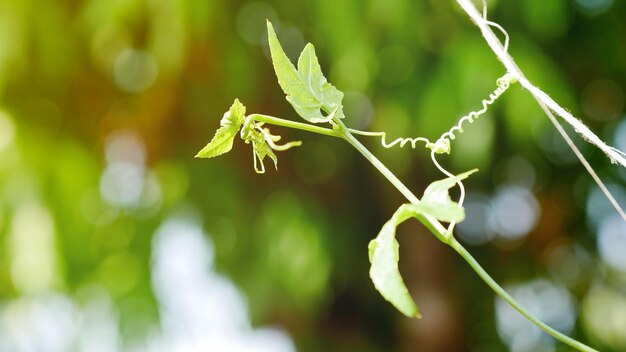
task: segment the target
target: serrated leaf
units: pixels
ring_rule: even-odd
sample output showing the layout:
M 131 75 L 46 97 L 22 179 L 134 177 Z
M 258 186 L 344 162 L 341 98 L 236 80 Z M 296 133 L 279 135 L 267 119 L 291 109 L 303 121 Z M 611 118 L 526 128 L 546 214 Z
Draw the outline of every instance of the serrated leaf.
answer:
M 203 149 L 199 151 L 195 157 L 200 158 L 212 158 L 229 152 L 232 148 L 234 139 L 236 136 L 245 118 L 245 106 L 235 99 L 234 103 L 224 115 L 220 122 L 220 127 L 216 132 L 214 136 L 208 144 Z
M 398 269 L 399 253 L 399 244 L 395 238 L 396 234 L 396 227 L 401 223 L 415 214 L 416 210 L 412 204 L 404 204 L 396 211 L 392 217 L 383 227 L 375 239 L 371 241 L 368 247 L 369 256 L 371 264 L 370 271 L 370 276 L 376 288 L 384 298 L 397 308 L 401 312 L 409 317 L 421 317 L 417 307 L 412 299 L 400 274 Z
M 328 122 L 331 114 L 338 118 L 344 118 L 342 103 L 343 93 L 330 84 L 323 75 L 312 44 L 307 44 L 300 55 L 297 70 L 284 52 L 272 25 L 268 20 L 268 38 L 272 60 L 279 84 L 286 95 L 288 100 L 300 116 L 312 123 Z M 326 112 L 326 117 L 322 112 Z
M 298 62 L 298 71 L 308 90 L 319 100 L 322 109 L 329 115 L 334 112 L 337 118 L 344 118 L 342 102 L 344 94 L 327 81 L 321 70 L 315 51 L 314 46 L 309 42 L 305 47 L 300 56 Z
M 457 182 L 467 178 L 470 175 L 477 171 L 477 169 L 474 169 L 461 174 L 431 183 L 426 189 L 423 196 L 418 205 L 423 213 L 430 215 L 441 221 L 457 223 L 465 219 L 465 215 L 464 208 L 450 198 L 449 189 L 455 186 Z

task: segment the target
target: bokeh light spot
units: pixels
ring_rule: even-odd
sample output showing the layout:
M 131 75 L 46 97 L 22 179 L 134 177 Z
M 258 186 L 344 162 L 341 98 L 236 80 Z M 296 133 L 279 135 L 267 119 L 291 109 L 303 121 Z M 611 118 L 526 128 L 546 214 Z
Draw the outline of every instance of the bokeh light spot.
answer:
M 108 164 L 101 176 L 100 181 L 100 192 L 103 199 L 109 204 L 113 206 L 130 208 L 140 205 L 145 190 L 146 180 L 145 160 L 146 156 L 145 148 L 143 144 L 136 135 L 129 131 L 116 131 L 107 140 L 105 147 L 105 154 Z M 151 185 L 151 192 L 149 192 L 148 203 L 160 202 L 160 189 L 155 191 L 155 185 Z M 151 182 L 157 182 L 156 179 Z
M 515 156 L 498 164 L 497 168 L 505 182 L 514 185 L 531 190 L 535 184 L 536 180 L 536 172 L 534 166 L 525 158 L 521 156 Z
M 607 121 L 615 119 L 623 112 L 625 100 L 623 90 L 618 84 L 613 81 L 607 80 L 597 80 L 590 83 L 583 92 L 581 102 L 584 113 L 591 118 L 600 121 Z
M 331 82 L 345 91 L 345 90 L 364 91 L 369 84 L 370 77 L 368 69 L 360 57 L 354 54 L 348 54 L 335 61 L 330 71 Z
M 588 253 L 581 247 L 574 245 L 559 245 L 550 251 L 548 258 L 548 270 L 554 279 L 570 287 L 576 286 L 583 283 L 593 269 L 592 261 Z
M 597 235 L 597 241 L 599 253 L 603 261 L 613 268 L 626 273 L 626 222 L 617 214 L 612 214 L 604 219 L 600 224 Z
M 114 64 L 113 75 L 116 84 L 123 90 L 127 92 L 134 93 L 141 92 L 151 87 L 154 83 L 158 75 L 158 66 L 156 61 L 152 55 L 143 51 L 135 49 L 124 49 L 117 57 Z
M 595 16 L 600 15 L 604 13 L 610 9 L 613 4 L 613 0 L 576 0 L 577 5 L 578 3 L 580 11 L 583 13 L 590 16 Z
M 115 163 L 108 166 L 102 175 L 100 182 L 100 192 L 103 199 L 112 205 L 122 207 L 131 207 L 137 204 L 141 196 L 144 184 L 144 169 L 140 166 L 134 164 L 122 162 L 124 163 Z
M 54 222 L 49 210 L 37 202 L 29 202 L 18 207 L 12 219 L 10 233 L 7 238 L 10 257 L 10 271 L 13 284 L 17 290 L 26 293 L 33 293 L 52 288 L 59 281 Z
M 616 211 L 600 188 L 594 186 L 592 189 L 590 194 L 587 199 L 586 208 L 587 218 L 594 229 L 597 229 L 604 221 L 606 217 L 616 214 Z M 616 200 L 618 204 L 626 204 L 626 189 L 619 185 L 607 182 L 606 187 Z
M 124 162 L 128 162 L 133 164 L 142 165 L 144 164 L 146 156 L 145 148 L 143 144 L 136 135 L 136 134 L 131 131 L 122 130 L 112 133 L 107 139 L 105 149 L 105 156 L 108 163 Z
M 270 20 L 277 31 L 281 27 L 275 11 L 270 5 L 264 2 L 249 2 L 242 8 L 237 16 L 237 20 L 236 24 L 239 35 L 247 42 L 251 44 L 260 44 L 265 43 L 267 37 L 266 20 Z
M 567 333 L 572 329 L 575 319 L 574 301 L 569 291 L 549 281 L 540 279 L 517 285 L 510 285 L 505 288 L 519 303 L 544 322 L 558 330 Z M 526 352 L 552 350 L 553 341 L 536 326 L 529 321 L 498 296 L 496 300 L 496 321 L 498 332 L 511 351 Z
M 477 192 L 470 192 L 467 196 L 464 206 L 466 213 L 466 219 L 457 225 L 459 231 L 459 235 L 462 240 L 473 245 L 481 245 L 487 243 L 493 238 L 494 234 L 487 225 L 487 220 L 491 211 L 489 200 L 487 196 Z
M 540 210 L 538 203 L 532 193 L 527 189 L 517 186 L 506 186 L 499 189 L 491 201 L 491 212 L 488 221 L 488 225 L 491 231 L 495 232 L 499 237 L 507 241 L 515 241 L 524 237 L 535 225 L 538 219 Z
M 626 310 L 626 297 L 623 293 L 607 287 L 594 287 L 586 296 L 582 305 L 582 311 L 584 327 L 587 333 L 607 346 L 611 347 L 614 351 L 622 351 L 626 350 Z
M 614 144 L 616 148 L 622 151 L 626 151 L 626 116 L 624 116 L 619 124 L 615 130 L 614 135 Z
M 247 318 L 247 306 L 242 295 L 231 281 L 213 271 L 214 251 L 213 245 L 195 221 L 184 217 L 167 219 L 158 229 L 153 240 L 153 263 L 152 267 L 153 287 L 158 300 L 162 327 L 162 332 L 159 340 L 166 344 L 169 350 L 200 351 L 219 351 L 290 352 L 295 351 L 295 346 L 288 335 L 276 328 L 253 329 Z

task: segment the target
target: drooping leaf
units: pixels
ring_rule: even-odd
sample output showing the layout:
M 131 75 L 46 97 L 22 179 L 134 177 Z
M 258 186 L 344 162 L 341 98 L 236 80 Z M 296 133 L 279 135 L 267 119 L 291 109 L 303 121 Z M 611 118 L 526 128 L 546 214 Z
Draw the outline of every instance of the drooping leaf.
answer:
M 370 276 L 376 288 L 384 298 L 396 307 L 401 312 L 409 317 L 421 317 L 417 307 L 412 299 L 400 274 L 398 269 L 399 253 L 399 244 L 395 238 L 396 232 L 396 227 L 401 223 L 415 214 L 416 210 L 412 204 L 404 204 L 396 211 L 392 217 L 383 227 L 375 239 L 370 242 L 368 248 L 371 265 L 370 270 Z
M 329 121 L 331 114 L 338 118 L 344 118 L 342 102 L 343 93 L 330 84 L 323 75 L 312 44 L 307 44 L 301 54 L 298 61 L 298 68 L 297 70 L 284 52 L 272 25 L 268 20 L 268 38 L 272 60 L 279 84 L 286 95 L 288 100 L 300 116 L 312 123 L 320 123 Z
M 457 182 L 467 178 L 470 175 L 479 170 L 474 169 L 467 172 L 451 177 L 431 183 L 426 189 L 423 196 L 418 205 L 420 207 L 421 211 L 432 216 L 441 221 L 450 222 L 459 222 L 463 220 L 465 216 L 465 213 L 463 207 L 451 199 L 449 193 L 449 189 L 455 186 Z
M 420 317 L 419 312 L 408 291 L 398 269 L 399 253 L 399 245 L 396 239 L 396 227 L 410 217 L 414 217 L 420 220 L 422 214 L 431 216 L 441 221 L 452 222 L 458 222 L 463 220 L 465 215 L 463 207 L 451 199 L 448 191 L 459 181 L 466 178 L 477 170 L 476 169 L 461 174 L 431 183 L 426 189 L 423 197 L 418 204 L 404 204 L 396 211 L 390 220 L 386 222 L 376 238 L 369 243 L 368 249 L 369 259 L 371 263 L 370 276 L 376 288 L 386 300 L 393 304 L 398 310 L 409 317 Z
M 224 115 L 220 122 L 220 127 L 216 132 L 214 136 L 208 144 L 201 150 L 196 155 L 197 158 L 210 158 L 224 154 L 232 149 L 234 139 L 236 136 L 245 118 L 245 106 L 235 99 L 234 103 Z

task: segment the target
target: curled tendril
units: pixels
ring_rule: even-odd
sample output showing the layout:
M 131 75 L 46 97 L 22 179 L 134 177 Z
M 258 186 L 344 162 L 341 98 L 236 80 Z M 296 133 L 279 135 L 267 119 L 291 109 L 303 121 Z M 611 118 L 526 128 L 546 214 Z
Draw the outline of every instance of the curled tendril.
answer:
M 386 141 L 387 135 L 385 132 L 369 132 L 352 129 L 347 129 L 351 133 L 372 137 L 381 137 L 381 145 L 385 148 L 391 148 L 397 145 L 403 147 L 408 144 L 415 150 L 419 142 L 423 142 L 425 147 L 431 150 L 431 158 L 434 164 L 442 173 L 448 177 L 454 177 L 454 175 L 443 167 L 436 159 L 436 154 L 450 154 L 451 150 L 451 141 L 455 139 L 458 134 L 462 134 L 464 125 L 471 124 L 488 110 L 489 106 L 493 104 L 511 85 L 520 79 L 517 75 L 511 73 L 507 73 L 496 80 L 497 86 L 493 92 L 489 94 L 488 98 L 482 100 L 482 109 L 473 111 L 462 117 L 459 120 L 452 128 L 444 133 L 433 143 L 424 137 L 409 138 L 401 137 L 389 143 Z M 460 190 L 460 196 L 458 204 L 462 206 L 465 198 L 465 189 L 463 183 L 459 180 L 457 184 Z M 456 223 L 450 223 L 446 233 L 450 236 Z M 504 48 L 505 51 L 508 46 L 508 34 L 502 30 L 506 37 Z M 486 18 L 486 6 L 483 13 L 484 18 Z M 496 23 L 492 25 L 498 26 Z
M 511 73 L 507 73 L 496 80 L 497 87 L 491 94 L 490 92 L 488 99 L 482 99 L 482 109 L 471 112 L 460 118 L 456 125 L 446 132 L 438 139 L 432 143 L 428 138 L 422 137 L 401 137 L 396 139 L 391 142 L 386 141 L 387 136 L 386 132 L 374 132 L 362 131 L 354 129 L 347 129 L 351 133 L 371 137 L 381 137 L 381 145 L 385 148 L 391 148 L 398 145 L 402 148 L 409 143 L 412 149 L 416 149 L 419 142 L 423 142 L 426 148 L 432 150 L 434 154 L 449 154 L 451 150 L 451 145 L 450 141 L 455 139 L 457 134 L 463 134 L 463 125 L 467 123 L 472 124 L 476 119 L 487 111 L 489 106 L 495 102 L 512 84 L 518 81 L 519 77 Z
M 479 117 L 487 111 L 489 106 L 495 102 L 510 86 L 513 82 L 514 84 L 520 78 L 510 73 L 508 73 L 496 80 L 497 88 L 489 95 L 489 99 L 482 99 L 482 109 L 471 112 L 459 119 L 458 123 L 440 137 L 434 144 L 440 146 L 441 149 L 439 150 L 433 148 L 431 152 L 431 159 L 436 167 L 445 175 L 452 178 L 454 175 L 442 166 L 439 163 L 436 158 L 436 154 L 441 154 L 442 150 L 449 154 L 450 150 L 450 141 L 456 138 L 455 133 L 462 134 L 463 132 L 463 124 L 466 123 L 471 124 Z M 457 184 L 460 190 L 460 195 L 458 204 L 462 206 L 465 198 L 465 188 L 462 181 L 458 180 Z M 447 230 L 447 234 L 450 236 L 456 224 L 454 222 L 449 224 Z
M 386 132 L 374 132 L 362 131 L 354 129 L 348 129 L 349 132 L 360 135 L 372 137 L 381 137 L 381 145 L 385 148 L 389 149 L 399 144 L 402 149 L 406 144 L 410 144 L 412 149 L 416 148 L 418 142 L 424 142 L 427 149 L 432 144 L 427 138 L 423 137 L 418 137 L 414 138 L 408 137 L 409 138 L 401 137 L 396 139 L 389 144 L 386 140 L 387 136 Z
M 508 73 L 496 80 L 497 87 L 491 94 L 490 92 L 488 99 L 482 99 L 482 108 L 479 110 L 473 111 L 460 118 L 456 125 L 442 135 L 434 144 L 434 146 L 440 149 L 430 148 L 438 154 L 446 153 L 449 154 L 450 150 L 450 140 L 454 140 L 456 138 L 456 134 L 461 134 L 464 132 L 463 127 L 464 124 L 471 124 L 479 117 L 487 111 L 489 106 L 495 102 L 510 86 L 511 83 L 517 82 L 518 77 L 512 74 Z

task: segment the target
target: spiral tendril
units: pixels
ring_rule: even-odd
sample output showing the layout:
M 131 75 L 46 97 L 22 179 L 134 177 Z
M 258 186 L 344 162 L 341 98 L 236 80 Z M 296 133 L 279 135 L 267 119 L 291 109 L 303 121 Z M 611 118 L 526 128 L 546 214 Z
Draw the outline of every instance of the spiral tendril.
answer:
M 441 146 L 445 152 L 450 153 L 450 141 L 455 139 L 456 137 L 455 133 L 462 134 L 463 132 L 463 123 L 471 124 L 479 117 L 487 111 L 489 106 L 495 102 L 510 86 L 510 85 L 518 80 L 518 77 L 509 73 L 507 73 L 496 81 L 498 87 L 489 95 L 489 99 L 482 99 L 482 108 L 479 110 L 473 111 L 464 116 L 459 119 L 458 123 L 440 137 L 434 144 Z M 431 159 L 438 170 L 448 177 L 453 177 L 453 174 L 443 167 L 439 163 L 436 159 L 437 150 L 433 149 L 431 153 Z M 462 182 L 460 180 L 456 183 L 460 190 L 460 195 L 458 204 L 462 206 L 465 198 L 465 188 Z M 456 223 L 454 222 L 449 224 L 446 234 L 451 235 Z
M 464 132 L 463 128 L 464 124 L 471 124 L 488 110 L 489 106 L 493 104 L 503 93 L 507 91 L 511 84 L 517 81 L 518 77 L 507 72 L 505 75 L 501 77 L 496 81 L 497 87 L 491 94 L 490 92 L 488 99 L 482 99 L 482 108 L 479 110 L 473 111 L 460 118 L 457 124 L 448 131 L 441 135 L 441 136 L 433 145 L 444 149 L 438 151 L 434 149 L 433 150 L 440 154 L 444 152 L 449 154 L 450 141 L 455 139 L 457 134 L 461 134 Z
M 473 111 L 464 116 L 448 131 L 443 134 L 433 143 L 428 138 L 422 137 L 401 137 L 396 139 L 391 142 L 387 142 L 387 132 L 370 132 L 353 129 L 348 129 L 349 132 L 354 134 L 372 137 L 380 137 L 382 146 L 388 149 L 398 145 L 402 148 L 409 143 L 412 149 L 416 149 L 419 142 L 423 142 L 425 147 L 432 150 L 434 154 L 449 154 L 451 150 L 451 140 L 455 139 L 457 134 L 461 134 L 464 132 L 463 127 L 464 124 L 471 124 L 479 117 L 487 111 L 490 105 L 494 103 L 510 86 L 512 83 L 517 82 L 519 77 L 511 73 L 507 73 L 496 80 L 497 87 L 491 94 L 490 92 L 488 99 L 482 99 L 482 109 Z
M 385 148 L 389 149 L 397 145 L 401 148 L 410 143 L 411 148 L 413 149 L 417 148 L 417 142 L 424 142 L 427 148 L 431 148 L 432 143 L 428 139 L 424 137 L 414 137 L 416 138 L 408 137 L 401 137 L 396 139 L 389 143 L 386 140 L 387 136 L 387 132 L 370 132 L 353 129 L 348 129 L 349 132 L 354 134 L 372 137 L 381 137 L 381 145 Z
M 464 132 L 463 126 L 471 124 L 482 115 L 487 112 L 488 108 L 503 94 L 507 91 L 511 84 L 517 82 L 519 77 L 511 73 L 507 73 L 496 80 L 497 86 L 493 92 L 489 94 L 488 98 L 481 101 L 482 108 L 471 112 L 460 118 L 456 125 L 446 132 L 441 135 L 434 143 L 423 137 L 401 137 L 396 139 L 389 143 L 386 141 L 387 136 L 386 132 L 369 132 L 352 129 L 348 129 L 349 132 L 354 134 L 372 137 L 381 137 L 381 145 L 385 148 L 391 148 L 398 145 L 402 148 L 409 143 L 414 150 L 419 142 L 423 142 L 425 147 L 431 150 L 431 159 L 436 168 L 448 177 L 454 177 L 454 175 L 443 167 L 436 159 L 436 155 L 445 153 L 449 154 L 451 150 L 451 141 Z M 458 204 L 462 206 L 465 198 L 465 187 L 461 181 L 457 181 L 460 193 Z M 450 236 L 456 224 L 454 222 L 449 224 L 446 234 Z M 508 35 L 504 31 L 506 38 L 508 43 Z M 504 50 L 508 47 L 505 43 Z

